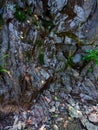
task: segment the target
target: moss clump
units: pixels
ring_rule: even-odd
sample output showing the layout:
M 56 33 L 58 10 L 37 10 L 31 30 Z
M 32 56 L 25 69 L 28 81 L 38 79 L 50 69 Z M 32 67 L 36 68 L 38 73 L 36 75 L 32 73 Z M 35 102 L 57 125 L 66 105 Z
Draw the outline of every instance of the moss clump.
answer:
M 16 10 L 15 14 L 15 18 L 19 20 L 20 22 L 24 22 L 26 20 L 26 16 L 24 12 L 25 11 L 20 10 Z
M 98 50 L 88 50 L 87 49 L 86 54 L 87 55 L 83 56 L 83 60 L 87 62 L 92 61 L 94 61 L 98 66 Z

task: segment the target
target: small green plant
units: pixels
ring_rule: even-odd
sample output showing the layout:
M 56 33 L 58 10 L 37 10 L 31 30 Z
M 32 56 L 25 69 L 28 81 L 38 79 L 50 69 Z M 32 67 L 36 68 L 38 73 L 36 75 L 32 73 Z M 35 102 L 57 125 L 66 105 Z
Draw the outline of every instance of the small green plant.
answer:
M 0 73 L 7 73 L 8 72 L 4 67 L 0 65 Z
M 87 49 L 86 54 L 83 58 L 83 60 L 87 62 L 92 61 L 94 61 L 98 66 L 98 50 L 88 50 Z
M 73 67 L 72 66 L 72 61 L 73 57 L 71 56 L 69 56 L 67 60 L 67 66 Z
M 15 13 L 15 18 L 19 20 L 20 22 L 24 22 L 26 20 L 26 16 L 24 12 L 25 11 L 19 10 L 18 9 Z
M 3 66 L 5 65 L 2 64 L 2 60 L 9 56 L 10 55 L 6 54 L 2 57 L 0 57 L 0 73 L 7 73 L 8 72 Z
M 24 11 L 23 12 L 23 8 L 22 10 L 16 3 L 15 9 L 16 7 L 16 12 L 14 14 L 15 18 L 21 22 L 24 22 L 26 19 L 26 15 Z
M 27 13 L 30 17 L 32 14 L 32 12 L 30 6 L 28 6 L 27 9 Z

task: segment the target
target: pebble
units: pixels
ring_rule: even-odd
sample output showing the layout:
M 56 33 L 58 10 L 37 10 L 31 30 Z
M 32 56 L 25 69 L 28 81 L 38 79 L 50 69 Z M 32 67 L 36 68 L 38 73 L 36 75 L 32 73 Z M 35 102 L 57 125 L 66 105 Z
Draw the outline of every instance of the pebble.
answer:
M 58 126 L 56 124 L 53 126 L 54 130 L 59 130 Z

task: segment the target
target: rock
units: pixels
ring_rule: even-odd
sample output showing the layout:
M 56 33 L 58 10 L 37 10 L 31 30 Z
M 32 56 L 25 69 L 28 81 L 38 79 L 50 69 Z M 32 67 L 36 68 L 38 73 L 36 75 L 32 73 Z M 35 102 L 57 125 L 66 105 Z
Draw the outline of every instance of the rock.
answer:
M 72 120 L 68 120 L 67 123 L 65 130 L 86 130 L 82 127 L 84 126 L 81 126 L 81 122 L 77 119 L 70 119 Z
M 98 112 L 94 112 L 90 113 L 90 115 L 88 117 L 89 121 L 95 124 L 98 124 Z
M 76 42 L 74 42 L 74 39 L 67 36 L 66 35 L 64 42 L 66 44 L 76 45 Z
M 63 75 L 61 79 L 61 81 L 64 86 L 66 93 L 70 93 L 72 90 L 71 81 L 69 76 L 67 75 Z
M 59 62 L 56 68 L 56 72 L 60 72 L 65 70 L 65 65 L 66 67 L 65 62 L 61 61 L 62 62 Z
M 61 46 L 63 54 L 66 58 L 73 56 L 77 49 L 76 45 L 74 45 L 70 44 L 70 46 L 68 43 L 67 45 L 63 45 Z
M 77 5 L 74 6 L 74 11 L 77 15 L 74 19 L 70 24 L 70 27 L 73 28 L 78 26 L 79 24 L 80 22 L 80 24 L 85 21 L 86 21 L 85 14 L 85 13 L 82 7 L 81 7 Z
M 76 63 L 80 63 L 81 59 L 81 55 L 79 54 L 75 54 L 73 58 L 73 63 L 78 64 Z
M 50 76 L 50 74 L 43 69 L 41 69 L 40 72 L 43 77 L 47 80 Z
M 58 44 L 62 44 L 63 42 L 63 38 L 61 37 L 59 37 L 55 34 L 53 38 L 54 38 L 54 42 Z
M 73 77 L 77 79 L 78 79 L 79 75 L 79 72 L 74 69 L 70 69 L 72 70 L 69 70 L 69 74 Z M 71 72 L 70 73 L 70 71 L 71 71 Z
M 82 118 L 81 121 L 84 127 L 86 127 L 87 130 L 98 130 L 98 126 L 94 125 L 87 120 L 86 118 Z
M 74 11 L 77 15 L 77 16 L 80 21 L 80 22 L 84 22 L 86 20 L 85 16 L 85 12 L 84 12 L 83 8 L 77 5 L 74 6 Z
M 54 125 L 53 126 L 54 130 L 59 130 L 58 126 L 56 124 Z
M 49 108 L 49 112 L 53 113 L 54 111 L 55 113 L 56 109 L 54 105 L 50 110 Z
M 34 0 L 27 0 L 28 5 L 32 5 L 30 4 L 34 5 L 32 6 L 36 5 L 36 1 Z
M 56 91 L 54 90 L 55 86 L 54 83 L 51 83 L 50 86 L 49 90 L 51 90 L 49 91 L 54 93 Z
M 86 19 L 88 19 L 89 17 L 93 17 L 92 16 L 95 11 L 97 5 L 97 1 L 95 0 L 85 0 L 83 6 L 83 8 L 85 12 Z
M 57 52 L 57 57 L 58 61 L 60 61 L 67 62 L 65 57 L 62 51 L 63 50 L 61 50 Z
M 76 106 L 73 107 L 69 105 L 68 106 L 69 115 L 74 118 L 81 118 L 82 116 L 82 112 L 75 107 Z
M 80 96 L 82 101 L 84 101 L 93 102 L 93 98 L 88 95 L 84 94 L 81 93 Z
M 50 7 L 52 15 L 53 14 L 55 14 L 59 11 L 66 5 L 67 5 L 67 0 L 60 0 L 62 1 L 56 0 L 53 1 L 51 0 L 48 1 L 48 6 Z
M 98 79 L 98 65 L 95 65 L 93 71 L 94 76 L 97 81 Z
M 86 79 L 84 83 L 85 85 L 86 90 L 90 96 L 94 97 L 92 98 L 97 97 L 97 92 L 96 94 L 97 90 L 96 92 L 96 87 L 90 79 Z
M 16 10 L 15 8 L 15 4 L 8 3 L 7 5 L 6 3 L 6 7 L 5 11 L 7 12 L 3 13 L 3 17 L 6 22 L 9 18 L 10 19 L 14 18 L 14 14 Z

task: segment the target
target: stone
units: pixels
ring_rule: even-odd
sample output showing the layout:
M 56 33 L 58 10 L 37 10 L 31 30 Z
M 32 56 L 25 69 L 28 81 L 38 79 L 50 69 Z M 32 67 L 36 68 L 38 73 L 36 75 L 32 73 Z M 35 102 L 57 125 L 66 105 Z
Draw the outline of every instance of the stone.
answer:
M 94 112 L 90 113 L 90 115 L 88 117 L 89 121 L 95 124 L 98 124 L 98 112 Z
M 81 118 L 82 116 L 82 112 L 76 108 L 69 105 L 68 106 L 68 110 L 71 117 L 76 118 Z
M 72 90 L 71 82 L 70 81 L 70 77 L 66 75 L 63 75 L 61 79 L 61 81 L 64 86 L 66 93 L 70 93 Z
M 81 121 L 84 127 L 86 127 L 87 130 L 98 130 L 98 126 L 95 125 L 89 122 L 88 119 L 84 118 L 82 118 Z
M 62 62 L 59 62 L 56 68 L 56 72 L 64 71 L 65 67 L 65 62 L 61 61 Z
M 54 111 L 55 113 L 56 109 L 54 105 L 50 110 L 49 108 L 49 112 L 53 113 Z
M 97 81 L 98 79 L 98 65 L 95 65 L 93 71 L 94 76 Z
M 59 11 L 67 4 L 67 0 L 53 0 L 55 1 L 49 0 L 48 3 L 48 4 L 51 9 L 51 13 L 55 14 Z
M 81 59 L 81 55 L 79 54 L 75 54 L 73 57 L 73 63 L 78 64 L 76 63 L 80 63 Z

